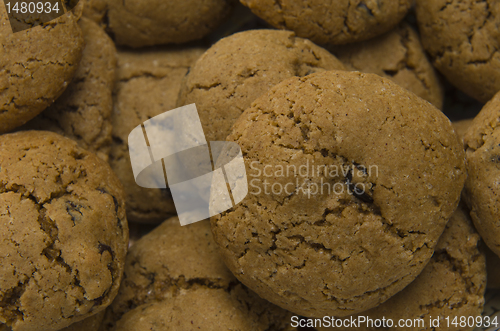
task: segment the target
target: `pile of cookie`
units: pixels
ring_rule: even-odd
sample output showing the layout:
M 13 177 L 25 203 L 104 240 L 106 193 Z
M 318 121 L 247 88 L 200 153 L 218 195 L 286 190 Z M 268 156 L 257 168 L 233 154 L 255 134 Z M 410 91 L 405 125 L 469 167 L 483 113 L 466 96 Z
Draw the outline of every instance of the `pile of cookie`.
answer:
M 72 9 L 52 21 L 43 21 L 43 15 L 15 16 L 0 4 L 0 331 L 251 330 L 297 330 L 302 325 L 322 330 L 473 330 L 477 327 L 498 328 L 484 295 L 494 298 L 500 286 L 500 75 L 500 3 L 495 0 L 361 0 L 339 1 L 256 0 L 192 0 L 149 1 L 82 0 Z M 209 219 L 181 228 L 170 189 L 145 189 L 135 183 L 128 147 L 128 134 L 139 125 L 161 113 L 195 103 L 207 141 L 234 141 L 242 148 L 249 192 L 240 204 Z M 359 324 L 347 326 L 345 322 L 362 318 L 375 321 L 392 320 L 396 325 Z M 397 325 L 401 321 L 424 321 L 418 325 Z M 30 27 L 14 33 L 16 23 Z

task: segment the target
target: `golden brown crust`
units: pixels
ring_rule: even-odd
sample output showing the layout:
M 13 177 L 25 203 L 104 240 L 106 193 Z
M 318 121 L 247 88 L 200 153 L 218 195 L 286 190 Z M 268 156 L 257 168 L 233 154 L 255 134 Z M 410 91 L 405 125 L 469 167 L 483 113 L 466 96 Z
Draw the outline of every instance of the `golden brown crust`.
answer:
M 111 31 L 117 44 L 135 47 L 139 47 L 175 43 L 184 43 L 202 38 L 219 25 L 230 12 L 231 0 L 184 0 L 180 1 L 172 0 L 165 1 L 137 0 L 108 0 L 108 10 L 107 15 L 109 23 L 108 27 Z
M 248 7 L 258 16 L 277 28 L 295 31 L 298 36 L 309 39 L 320 44 L 342 44 L 366 40 L 387 32 L 398 24 L 404 17 L 412 5 L 413 0 L 346 1 L 333 1 L 315 0 L 311 1 L 293 0 L 240 0 L 241 3 Z
M 478 231 L 489 248 L 500 257 L 500 184 L 497 177 L 500 176 L 500 132 L 499 128 L 500 118 L 500 93 L 498 93 L 491 101 L 487 103 L 473 121 L 465 135 L 464 142 L 466 148 L 468 177 L 465 186 L 464 197 L 471 210 L 471 216 Z
M 418 319 L 424 320 L 425 324 L 420 327 L 399 327 L 395 325 L 394 330 L 415 331 L 459 331 L 471 330 L 475 328 L 458 328 L 446 325 L 445 318 L 450 318 L 451 322 L 455 317 L 474 317 L 481 316 L 483 309 L 486 284 L 486 271 L 485 256 L 477 249 L 480 238 L 473 226 L 465 206 L 460 206 L 450 219 L 443 234 L 440 238 L 433 257 L 422 273 L 410 285 L 383 304 L 375 308 L 359 314 L 374 319 L 392 319 L 396 324 L 401 319 L 414 321 Z M 430 317 L 441 319 L 441 327 L 435 328 L 430 326 Z M 355 329 L 361 331 L 377 330 L 378 329 L 364 326 Z M 318 331 L 332 330 L 332 328 L 318 328 Z
M 290 318 L 289 313 L 267 302 L 240 284 L 226 267 L 220 257 L 210 231 L 210 222 L 205 221 L 181 227 L 178 218 L 174 217 L 161 224 L 153 231 L 136 242 L 130 250 L 125 267 L 125 277 L 117 297 L 108 311 L 103 330 L 148 330 L 153 325 L 161 325 L 161 330 L 188 330 L 197 329 L 204 320 L 202 330 L 285 330 Z
M 295 37 L 294 32 L 270 30 L 252 30 L 235 34 L 221 40 L 209 49 L 193 66 L 183 82 L 178 102 L 178 106 L 195 103 L 208 141 L 224 140 L 229 134 L 232 126 L 243 112 L 254 100 L 267 91 L 273 86 L 286 79 L 295 76 L 305 76 L 311 73 L 344 68 L 341 62 L 324 49 L 305 39 Z
M 57 330 L 79 321 L 107 307 L 117 294 L 121 279 L 128 240 L 128 232 L 122 186 L 107 164 L 93 154 L 77 146 L 76 142 L 53 133 L 42 131 L 26 131 L 0 136 L 0 210 L 2 259 L 1 268 L 0 295 L 7 304 L 0 309 L 0 320 L 14 331 L 35 330 Z
M 416 31 L 406 23 L 383 35 L 365 42 L 329 48 L 343 63 L 347 69 L 370 73 L 374 73 L 393 81 L 431 103 L 439 109 L 443 107 L 444 90 L 433 67 L 427 58 Z
M 0 133 L 10 131 L 32 119 L 57 99 L 64 91 L 74 75 L 81 58 L 84 45 L 81 31 L 77 24 L 76 19 L 71 12 L 64 15 L 52 21 L 21 32 L 13 33 L 10 25 L 5 6 L 0 6 L 0 43 L 2 47 L 0 54 Z
M 478 1 L 472 0 L 461 1 L 457 0 L 416 0 L 416 12 L 423 45 L 432 58 L 434 66 L 454 85 L 465 93 L 482 102 L 488 102 L 500 88 L 500 32 L 498 26 L 500 22 L 500 3 L 495 0 Z
M 448 119 L 432 105 L 390 81 L 376 75 L 353 72 L 330 71 L 299 78 L 291 78 L 277 85 L 253 103 L 237 121 L 228 140 L 237 142 L 242 149 L 250 185 L 248 196 L 233 209 L 211 219 L 214 237 L 229 268 L 242 282 L 261 296 L 282 307 L 304 316 L 344 316 L 375 307 L 402 289 L 417 277 L 431 257 L 436 243 L 458 202 L 465 178 L 464 152 Z M 364 184 L 364 192 L 352 193 L 353 183 Z M 310 170 L 299 172 L 300 167 Z
M 116 51 L 114 44 L 104 31 L 95 23 L 82 17 L 78 23 L 83 32 L 85 43 L 82 59 L 75 74 L 74 79 L 62 95 L 46 110 L 18 130 L 43 130 L 55 132 L 77 141 L 81 147 L 95 153 L 104 160 L 108 159 L 111 140 L 111 115 L 113 106 L 112 99 L 112 92 L 115 79 Z

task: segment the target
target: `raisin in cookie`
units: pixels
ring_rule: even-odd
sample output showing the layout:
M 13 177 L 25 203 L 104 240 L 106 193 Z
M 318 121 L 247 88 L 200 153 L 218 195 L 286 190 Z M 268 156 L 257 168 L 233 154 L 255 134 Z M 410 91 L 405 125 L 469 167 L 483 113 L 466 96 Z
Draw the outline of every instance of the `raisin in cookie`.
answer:
M 133 129 L 147 120 L 162 113 L 175 108 L 181 82 L 191 66 L 205 50 L 197 47 L 189 47 L 187 48 L 170 48 L 152 49 L 140 51 L 122 50 L 118 52 L 117 82 L 114 94 L 114 110 L 112 115 L 113 135 L 113 143 L 111 148 L 110 163 L 125 187 L 127 206 L 127 214 L 130 221 L 155 223 L 160 222 L 170 215 L 175 214 L 175 209 L 169 189 L 146 189 L 137 185 L 134 179 L 128 148 L 128 136 Z
M 106 320 L 103 326 L 105 330 L 149 330 L 153 325 L 163 330 L 208 330 L 289 330 L 290 313 L 260 298 L 237 281 L 221 260 L 211 234 L 209 221 L 205 221 L 181 227 L 178 218 L 174 217 L 166 221 L 134 244 L 128 254 L 125 269 L 125 276 L 117 298 L 108 309 Z
M 0 9 L 0 78 L 0 132 L 8 132 L 32 119 L 46 108 L 62 94 L 74 76 L 81 58 L 84 45 L 81 30 L 76 22 L 77 18 L 70 12 L 54 20 L 24 31 L 13 33 L 8 18 L 6 7 L 2 5 Z
M 500 257 L 500 183 L 498 179 L 500 175 L 500 131 L 499 127 L 500 119 L 500 93 L 496 93 L 498 94 L 489 102 L 484 107 L 481 111 L 475 118 L 466 133 L 464 139 L 464 143 L 466 148 L 468 177 L 465 186 L 465 199 L 471 210 L 471 216 L 478 231 L 489 248 Z
M 412 92 L 435 105 L 440 110 L 443 105 L 444 92 L 437 75 L 427 57 L 419 40 L 419 36 L 413 28 L 405 23 L 393 30 L 381 36 L 362 43 L 338 46 L 329 48 L 345 66 L 349 70 L 353 70 L 370 73 L 374 73 L 392 80 Z
M 465 178 L 464 152 L 449 120 L 431 104 L 389 80 L 377 75 L 343 71 L 330 71 L 284 81 L 259 98 L 240 117 L 227 140 L 239 143 L 245 160 L 249 189 L 247 197 L 235 207 L 211 219 L 214 237 L 229 268 L 244 284 L 264 298 L 299 315 L 315 317 L 351 315 L 377 306 L 401 290 L 418 276 L 430 259 L 449 218 L 457 206 Z
M 294 32 L 270 30 L 252 30 L 235 34 L 221 40 L 209 49 L 193 66 L 183 82 L 178 102 L 178 106 L 195 103 L 197 107 L 206 137 L 208 141 L 224 140 L 229 134 L 232 126 L 246 108 L 258 97 L 269 90 L 273 86 L 286 79 L 295 76 L 303 76 L 316 72 L 338 69 L 343 69 L 343 64 L 327 51 L 305 39 L 295 37 Z
M 387 0 L 369 1 L 363 0 L 351 1 L 332 1 L 314 0 L 310 1 L 294 0 L 240 0 L 241 3 L 248 7 L 257 15 L 275 27 L 294 31 L 298 36 L 309 39 L 320 44 L 342 44 L 366 40 L 388 31 L 398 24 L 404 17 L 412 5 L 412 0 Z
M 58 330 L 99 312 L 109 305 L 116 295 L 121 281 L 128 240 L 128 232 L 122 186 L 108 165 L 93 154 L 77 146 L 76 142 L 51 132 L 39 131 L 25 131 L 0 136 L 0 185 L 1 261 L 0 296 L 4 303 L 0 310 L 0 327 L 6 327 L 13 331 L 37 330 L 41 331 Z
M 480 1 L 472 0 L 416 0 L 416 12 L 423 45 L 432 58 L 433 64 L 451 83 L 464 92 L 482 102 L 487 102 L 500 88 L 500 41 L 500 2 L 493 0 Z
M 461 316 L 481 316 L 484 304 L 484 295 L 486 287 L 486 267 L 484 254 L 480 253 L 478 246 L 480 239 L 468 215 L 468 211 L 465 206 L 460 206 L 450 219 L 443 234 L 439 240 L 434 254 L 431 260 L 417 279 L 402 291 L 381 305 L 375 308 L 360 314 L 374 320 L 383 318 L 390 319 L 394 322 L 423 319 L 424 324 L 407 327 L 399 327 L 396 323 L 392 329 L 396 330 L 429 331 L 438 331 L 467 330 L 472 331 L 474 327 L 465 328 L 447 327 L 444 319 L 448 318 L 452 321 L 456 316 L 459 320 Z M 431 327 L 429 318 L 441 320 L 441 327 Z M 362 325 L 355 329 L 360 331 L 377 330 L 381 329 Z M 318 328 L 318 331 L 334 330 L 329 327 Z M 350 328 L 340 328 L 340 330 L 353 330 Z M 356 321 L 358 316 L 353 316 Z
M 113 106 L 112 95 L 115 77 L 116 57 L 116 50 L 112 41 L 102 29 L 95 23 L 86 18 L 81 18 L 78 23 L 83 32 L 85 43 L 82 59 L 78 67 L 74 80 L 56 102 L 43 112 L 18 130 L 31 130 L 29 129 L 52 131 L 77 141 L 81 147 L 95 153 L 103 159 L 107 161 L 111 142 L 111 115 Z

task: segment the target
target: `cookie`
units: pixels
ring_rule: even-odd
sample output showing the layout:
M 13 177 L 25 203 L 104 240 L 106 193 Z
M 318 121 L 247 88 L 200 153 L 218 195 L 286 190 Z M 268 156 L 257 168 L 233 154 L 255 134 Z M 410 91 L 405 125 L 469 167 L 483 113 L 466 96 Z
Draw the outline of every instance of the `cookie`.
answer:
M 180 83 L 190 67 L 202 53 L 204 49 L 196 47 L 188 48 L 165 48 L 141 51 L 122 50 L 118 52 L 117 80 L 114 96 L 114 110 L 112 116 L 113 134 L 113 143 L 111 148 L 110 161 L 111 166 L 122 182 L 126 191 L 127 215 L 130 221 L 143 222 L 161 222 L 169 215 L 175 214 L 175 209 L 170 191 L 163 189 L 147 189 L 140 187 L 135 183 L 128 148 L 128 136 L 133 129 L 147 120 L 166 111 L 176 108 L 176 103 L 180 88 Z
M 124 279 L 117 298 L 108 309 L 106 322 L 103 326 L 107 330 L 148 330 L 153 325 L 165 330 L 207 330 L 289 330 L 290 313 L 263 300 L 238 282 L 221 260 L 211 234 L 209 221 L 205 221 L 181 227 L 178 218 L 174 217 L 164 222 L 133 245 L 127 257 Z
M 225 18 L 229 14 L 231 7 L 231 0 L 215 0 L 153 1 L 135 0 L 131 1 L 113 0 L 107 0 L 108 9 L 107 14 L 108 26 L 117 44 L 133 47 L 140 47 L 163 44 L 178 44 L 200 39 L 215 29 Z
M 111 142 L 111 115 L 113 106 L 112 94 L 115 77 L 116 57 L 116 50 L 112 41 L 102 29 L 95 23 L 86 18 L 82 18 L 78 23 L 83 32 L 85 43 L 82 59 L 78 67 L 74 80 L 60 97 L 46 110 L 18 130 L 41 130 L 52 131 L 77 141 L 81 147 L 95 153 L 103 159 L 107 161 Z
M 107 25 L 107 8 L 108 8 L 107 4 L 107 0 L 80 0 L 84 3 L 82 15 L 87 18 L 98 24 L 103 25 Z
M 276 1 L 272 0 L 240 0 L 241 3 L 248 7 L 257 15 L 276 28 L 294 31 L 300 37 L 307 38 L 319 44 L 343 44 L 366 40 L 387 32 L 398 24 L 405 16 L 414 1 L 408 0 L 401 0 L 357 1 L 353 2 L 347 1 L 329 1 L 315 0 L 306 2 L 299 0 Z
M 442 109 L 443 104 L 444 92 L 434 68 L 427 58 L 416 31 L 405 22 L 393 30 L 383 35 L 365 42 L 327 48 L 345 65 L 345 69 L 377 74 L 383 77 L 388 78 L 424 99 L 430 102 L 439 109 Z
M 500 289 L 500 258 L 496 255 L 489 249 L 485 248 L 486 259 L 487 263 L 487 276 L 488 282 L 487 286 L 491 289 Z
M 431 56 L 434 66 L 454 85 L 467 94 L 484 103 L 491 99 L 500 88 L 500 55 L 497 51 L 500 47 L 500 32 L 498 28 L 500 21 L 500 3 L 493 0 L 482 1 L 468 0 L 464 1 L 458 0 L 416 0 L 416 13 L 423 46 Z
M 284 81 L 256 100 L 237 121 L 228 140 L 239 144 L 245 160 L 249 191 L 245 199 L 232 209 L 211 218 L 213 234 L 226 264 L 239 280 L 262 297 L 299 315 L 314 317 L 351 315 L 377 306 L 401 290 L 417 277 L 431 258 L 436 244 L 458 202 L 465 178 L 464 153 L 449 120 L 431 104 L 389 80 L 377 75 L 343 71 L 330 71 Z
M 471 330 L 475 328 L 454 328 L 451 324 L 455 317 L 475 317 L 482 315 L 484 303 L 484 296 L 486 285 L 486 269 L 485 256 L 477 249 L 480 238 L 474 228 L 465 208 L 458 208 L 449 221 L 444 232 L 437 245 L 434 256 L 417 279 L 402 291 L 380 306 L 362 313 L 358 316 L 353 316 L 353 320 L 358 320 L 359 316 L 364 316 L 374 320 L 381 319 L 391 320 L 395 325 L 389 329 L 400 330 Z M 419 326 L 409 327 L 398 327 L 399 320 L 408 321 L 422 320 Z M 360 331 L 379 330 L 381 328 L 371 327 L 364 323 L 355 329 Z M 431 320 L 440 319 L 440 327 L 431 327 Z M 318 331 L 334 330 L 324 323 L 322 327 L 317 328 Z M 450 327 L 447 327 L 446 317 L 450 319 Z M 342 330 L 352 330 L 352 328 L 334 328 Z
M 0 6 L 0 42 L 2 46 L 0 52 L 0 106 L 0 133 L 8 132 L 32 119 L 47 107 L 62 94 L 74 75 L 81 58 L 84 44 L 81 31 L 72 12 L 68 13 L 52 21 L 24 31 L 13 33 L 5 6 Z
M 98 331 L 101 324 L 103 320 L 105 311 L 103 311 L 99 313 L 89 317 L 79 322 L 72 324 L 69 326 L 65 328 L 60 330 L 61 331 Z
M 471 216 L 479 233 L 489 248 L 500 257 L 500 211 L 498 207 L 500 206 L 500 184 L 498 180 L 500 173 L 500 131 L 498 123 L 500 123 L 500 92 L 492 100 L 485 105 L 481 111 L 474 119 L 466 133 L 464 139 L 464 144 L 466 149 L 468 177 L 465 186 L 464 197 L 471 210 Z
M 471 125 L 473 120 L 474 119 L 463 119 L 465 120 L 461 120 L 453 122 L 452 122 L 458 137 L 463 141 L 463 139 L 467 131 Z
M 197 107 L 206 137 L 208 141 L 224 140 L 229 134 L 232 126 L 246 108 L 258 97 L 269 90 L 273 86 L 286 79 L 295 76 L 305 76 L 312 73 L 328 70 L 343 69 L 343 65 L 329 52 L 307 40 L 295 37 L 294 32 L 270 30 L 252 30 L 235 34 L 221 40 L 213 46 L 196 62 L 183 82 L 178 102 L 178 106 L 195 103 Z
M 37 131 L 26 131 L 0 136 L 0 212 L 1 232 L 0 249 L 2 253 L 0 292 L 3 304 L 0 311 L 0 324 L 12 331 L 35 330 L 58 330 L 99 312 L 109 305 L 116 295 L 121 281 L 128 240 L 128 231 L 122 187 L 119 181 L 106 163 L 93 154 L 77 146 L 76 142 L 51 132 Z

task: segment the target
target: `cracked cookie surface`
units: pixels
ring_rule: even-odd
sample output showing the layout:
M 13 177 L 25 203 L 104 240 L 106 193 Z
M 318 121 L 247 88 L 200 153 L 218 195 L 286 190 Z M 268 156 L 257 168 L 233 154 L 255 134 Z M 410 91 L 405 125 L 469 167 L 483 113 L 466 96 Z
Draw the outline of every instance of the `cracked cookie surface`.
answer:
M 493 0 L 478 1 L 474 0 L 416 0 L 416 13 L 423 46 L 431 56 L 434 66 L 455 86 L 472 97 L 484 103 L 491 99 L 500 89 L 500 31 L 500 2 Z
M 0 6 L 0 132 L 8 132 L 32 119 L 57 99 L 63 92 L 74 76 L 81 57 L 84 44 L 81 31 L 77 24 L 77 18 L 70 12 L 50 22 L 25 31 L 13 34 L 5 6 Z
M 1 245 L 0 312 L 0 327 L 7 327 L 14 331 L 36 330 L 41 331 L 58 330 L 99 312 L 109 305 L 117 293 L 121 279 L 128 241 L 128 228 L 126 220 L 122 186 L 108 165 L 93 154 L 77 146 L 76 142 L 53 133 L 41 131 L 27 131 L 0 136 L 0 201 Z
M 500 173 L 500 93 L 497 93 L 495 97 L 483 107 L 481 111 L 474 119 L 466 133 L 464 139 L 465 149 L 466 147 L 468 177 L 465 186 L 464 195 L 465 199 L 471 210 L 471 216 L 478 231 L 489 248 L 500 257 L 500 184 L 498 180 Z
M 82 30 L 85 42 L 82 58 L 73 80 L 65 91 L 50 107 L 18 130 L 42 130 L 55 132 L 77 141 L 81 147 L 95 153 L 104 160 L 108 159 L 111 140 L 111 115 L 113 106 L 112 99 L 112 92 L 115 79 L 116 51 L 114 44 L 104 31 L 95 23 L 86 18 L 81 18 L 78 23 Z
M 239 0 L 242 4 L 248 7 L 258 16 L 277 28 L 295 31 L 298 36 L 309 39 L 320 44 L 342 44 L 366 40 L 386 32 L 396 26 L 404 17 L 412 5 L 411 0 L 314 0 L 303 1 L 299 0 Z
M 107 0 L 107 8 L 108 27 L 112 34 L 117 44 L 133 47 L 140 47 L 171 43 L 178 44 L 200 39 L 215 29 L 225 18 L 229 14 L 231 7 L 231 0 L 185 0 L 181 1 L 171 0 Z
M 260 298 L 237 281 L 221 260 L 211 234 L 209 221 L 205 221 L 181 227 L 178 218 L 174 217 L 164 222 L 133 245 L 127 257 L 123 281 L 118 295 L 112 305 L 108 308 L 106 320 L 103 326 L 103 330 L 148 330 L 153 325 L 161 325 L 161 330 L 198 330 L 199 325 L 204 330 L 294 330 L 288 326 L 291 314 Z
M 175 108 L 181 82 L 191 66 L 205 50 L 196 46 L 182 49 L 178 48 L 161 48 L 137 51 L 118 50 L 118 65 L 116 71 L 116 84 L 114 94 L 114 108 L 112 116 L 113 134 L 112 132 L 113 142 L 110 155 L 110 164 L 124 185 L 127 205 L 127 214 L 130 221 L 155 223 L 160 222 L 170 215 L 175 214 L 175 209 L 170 191 L 166 189 L 144 189 L 136 184 L 133 175 L 128 148 L 128 136 L 134 128 L 150 118 Z
M 295 76 L 305 76 L 312 73 L 328 70 L 344 69 L 343 64 L 327 51 L 308 40 L 296 37 L 293 32 L 269 30 L 252 30 L 235 34 L 221 40 L 209 49 L 196 63 L 183 81 L 181 91 L 177 105 L 180 106 L 195 103 L 198 110 L 207 141 L 217 141 L 224 140 L 229 134 L 232 126 L 243 112 L 253 101 L 272 87 L 285 79 Z
M 378 74 L 383 77 L 388 78 L 424 99 L 430 102 L 440 110 L 443 105 L 444 92 L 437 75 L 433 67 L 427 58 L 416 31 L 405 23 L 388 33 L 365 42 L 327 48 L 345 65 L 346 69 Z
M 377 306 L 401 290 L 418 276 L 430 259 L 437 241 L 456 206 L 465 180 L 464 152 L 449 120 L 431 104 L 389 80 L 376 75 L 342 71 L 330 71 L 284 81 L 259 98 L 240 117 L 227 140 L 239 143 L 244 157 L 249 185 L 248 196 L 233 209 L 211 218 L 212 230 L 226 264 L 239 280 L 262 297 L 297 314 L 314 317 L 351 315 Z
M 424 319 L 425 323 L 423 327 L 409 327 L 401 328 L 395 325 L 394 330 L 417 331 L 446 331 L 471 330 L 475 328 L 457 328 L 444 326 L 444 319 L 448 317 L 452 320 L 456 317 L 467 316 L 481 316 L 484 304 L 484 296 L 486 285 L 486 271 L 485 256 L 478 248 L 480 238 L 474 228 L 466 207 L 461 205 L 455 212 L 450 219 L 443 234 L 440 238 L 436 247 L 434 255 L 421 274 L 410 285 L 383 304 L 359 315 L 367 316 L 372 319 L 391 319 L 396 323 L 401 319 L 408 320 Z M 441 327 L 430 327 L 429 318 L 441 318 Z M 364 326 L 360 326 L 356 330 L 378 330 L 381 328 L 371 328 Z M 334 328 L 318 328 L 318 331 L 330 330 Z

